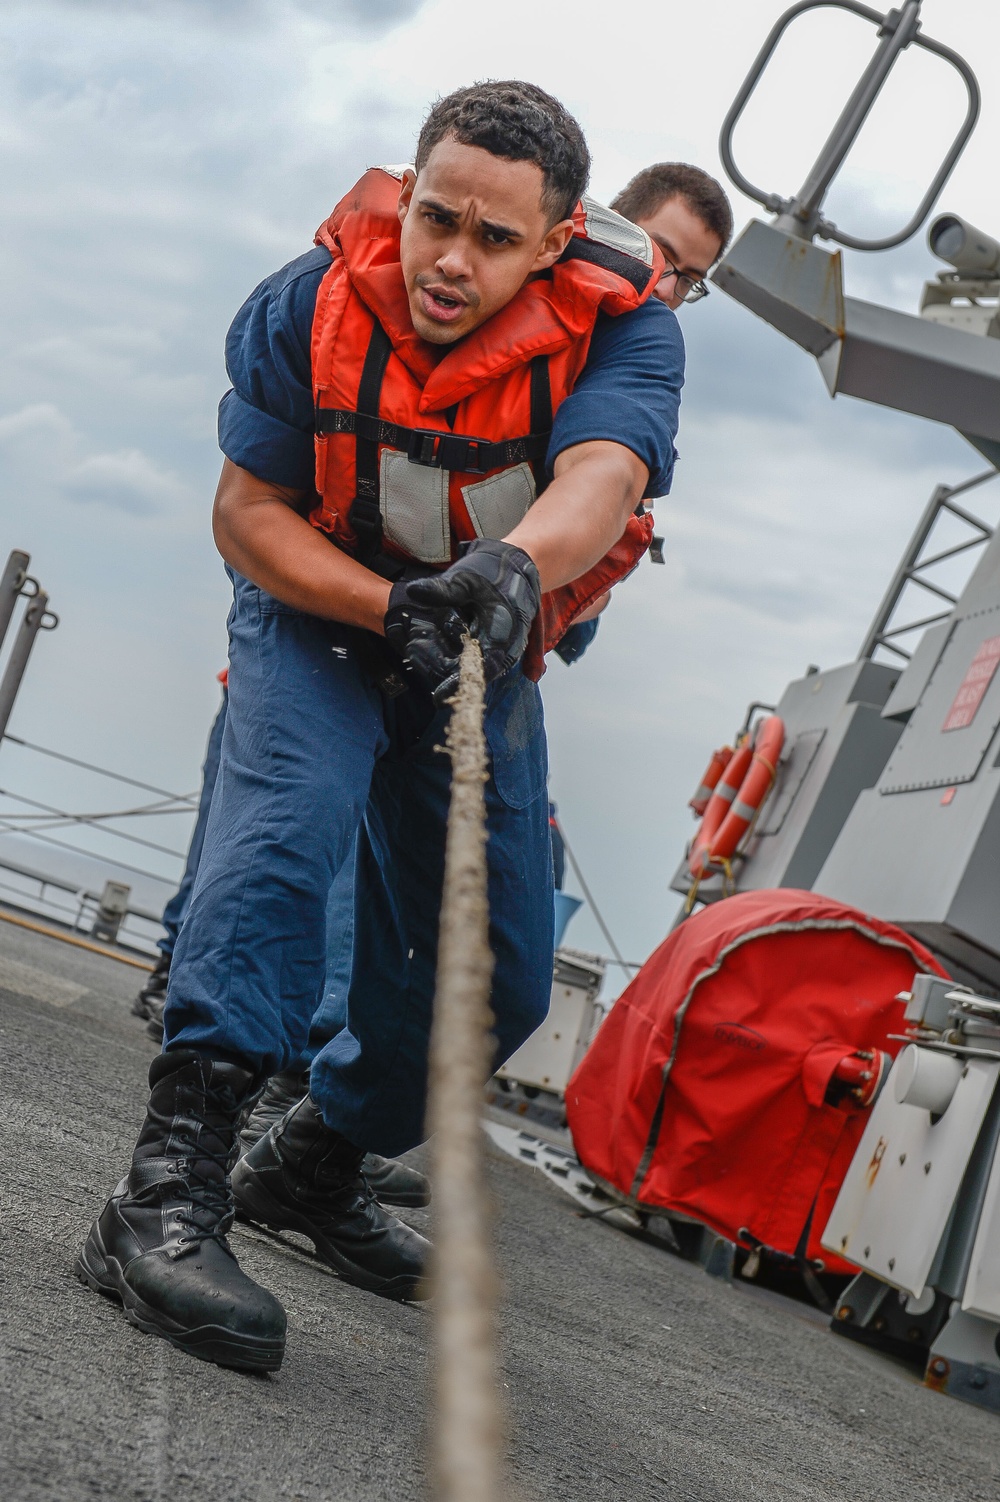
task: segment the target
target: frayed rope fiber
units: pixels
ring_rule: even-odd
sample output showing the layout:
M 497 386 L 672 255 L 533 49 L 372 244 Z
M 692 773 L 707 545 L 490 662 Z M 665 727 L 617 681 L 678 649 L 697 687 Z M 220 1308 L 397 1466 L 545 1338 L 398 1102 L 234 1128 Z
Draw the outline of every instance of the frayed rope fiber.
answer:
M 498 1502 L 501 1417 L 495 1367 L 495 1311 L 497 1283 L 493 1265 L 481 1118 L 484 1088 L 492 1063 L 490 991 L 494 961 L 489 945 L 484 784 L 487 778 L 487 755 L 483 727 L 485 684 L 482 655 L 478 643 L 467 639 L 461 657 L 459 683 L 444 747 L 452 758 L 452 790 L 448 822 L 430 1064 L 428 1124 L 432 1137 L 436 1234 L 432 1277 L 436 1331 L 435 1464 L 439 1502 Z

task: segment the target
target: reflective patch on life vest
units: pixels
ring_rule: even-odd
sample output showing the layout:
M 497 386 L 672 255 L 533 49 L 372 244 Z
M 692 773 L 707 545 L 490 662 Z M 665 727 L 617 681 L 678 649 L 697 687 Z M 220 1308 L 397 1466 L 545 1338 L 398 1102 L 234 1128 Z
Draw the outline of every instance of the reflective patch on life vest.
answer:
M 536 498 L 536 487 L 530 464 L 522 463 L 485 479 L 462 487 L 462 493 L 468 513 L 478 537 L 492 539 L 502 539 L 523 519 Z
M 380 460 L 380 507 L 384 536 L 413 558 L 427 563 L 448 563 L 451 557 L 448 486 L 450 472 L 445 469 L 412 463 L 402 451 L 384 448 Z
M 651 239 L 642 228 L 585 194 L 580 202 L 584 210 L 586 234 L 589 239 L 605 245 L 642 262 L 650 268 L 653 264 L 653 251 Z

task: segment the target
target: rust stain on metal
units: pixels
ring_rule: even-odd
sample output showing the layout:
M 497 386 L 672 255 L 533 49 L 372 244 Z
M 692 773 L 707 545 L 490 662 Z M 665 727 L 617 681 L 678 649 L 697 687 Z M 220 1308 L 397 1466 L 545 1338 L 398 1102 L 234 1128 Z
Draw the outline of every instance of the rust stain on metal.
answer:
M 846 322 L 844 310 L 843 291 L 842 253 L 839 249 L 829 254 L 824 290 L 825 295 L 832 291 L 836 313 L 835 332 L 838 338 L 844 339 L 846 330 Z
M 868 1189 L 872 1188 L 881 1166 L 887 1147 L 886 1139 L 880 1137 L 867 1170 L 866 1177 Z

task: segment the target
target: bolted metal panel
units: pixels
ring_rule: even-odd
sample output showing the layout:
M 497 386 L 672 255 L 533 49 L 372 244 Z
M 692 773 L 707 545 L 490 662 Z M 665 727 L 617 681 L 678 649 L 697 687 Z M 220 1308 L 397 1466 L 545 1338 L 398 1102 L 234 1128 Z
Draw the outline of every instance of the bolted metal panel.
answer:
M 897 720 L 905 724 L 920 700 L 952 629 L 953 623 L 950 618 L 926 628 L 899 682 L 887 701 L 882 713 L 884 718 Z
M 874 1107 L 822 1237 L 822 1245 L 878 1278 L 917 1297 L 923 1292 L 1000 1075 L 1000 1060 L 970 1059 L 949 1108 L 939 1118 L 915 1106 L 899 1106 L 894 1097 L 892 1075 Z
M 992 536 L 955 607 L 923 654 L 917 652 L 885 709 L 907 719 L 897 746 L 875 788 L 862 792 L 815 879 L 815 890 L 900 924 L 940 955 L 952 973 L 1000 990 L 1000 768 L 995 748 L 1000 720 L 1000 667 L 993 677 L 969 674 L 982 645 L 1000 635 L 1000 535 Z M 964 717 L 951 713 L 974 676 L 983 692 Z
M 849 706 L 835 730 L 839 730 L 837 754 L 831 761 L 822 784 L 813 788 L 811 812 L 802 829 L 802 835 L 794 849 L 785 853 L 785 867 L 780 885 L 805 889 L 812 888 L 828 854 L 858 798 L 859 792 L 876 781 L 896 742 L 897 728 L 893 722 L 883 720 L 878 708 L 865 705 Z M 772 885 L 764 882 L 762 867 L 760 885 Z
M 878 785 L 882 795 L 905 793 L 925 788 L 948 788 L 974 780 L 1000 726 L 1000 674 L 995 673 L 969 723 L 949 729 L 956 717 L 953 709 L 984 642 L 1000 636 L 1000 603 L 956 622 L 929 678 L 916 708 Z
M 1000 912 L 1000 771 L 986 766 L 975 780 L 953 789 L 929 788 L 883 798 L 877 788 L 863 792 L 815 881 L 817 891 L 895 922 L 926 944 L 957 978 L 1000 992 L 1000 944 L 997 937 Z
M 815 881 L 815 890 L 905 926 L 943 923 L 985 817 L 1000 786 L 988 788 L 975 782 L 958 788 L 954 797 L 941 802 L 949 790 L 923 789 L 892 797 L 882 797 L 877 786 L 862 792 Z
M 762 836 L 771 836 L 779 833 L 809 771 L 826 733 L 824 728 L 800 732 L 790 743 L 786 742 L 787 758 L 783 753 L 780 787 L 776 786 L 774 793 L 768 800 L 765 815 L 759 822 L 758 833 Z

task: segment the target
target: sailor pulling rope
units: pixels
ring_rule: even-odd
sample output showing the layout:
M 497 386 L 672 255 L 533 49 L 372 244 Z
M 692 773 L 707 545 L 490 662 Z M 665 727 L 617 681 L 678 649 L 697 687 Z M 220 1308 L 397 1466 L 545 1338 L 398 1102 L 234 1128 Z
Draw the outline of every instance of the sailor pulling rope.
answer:
M 499 1416 L 494 1360 L 495 1277 L 490 1254 L 481 1126 L 482 1090 L 489 1073 L 493 1048 L 489 997 L 494 960 L 489 948 L 484 784 L 487 776 L 483 715 L 485 684 L 482 655 L 478 643 L 467 639 L 461 656 L 459 684 L 445 742 L 453 764 L 430 1064 L 429 1128 L 433 1132 L 437 1237 L 433 1265 L 437 1345 L 435 1458 L 440 1502 L 492 1502 L 498 1495 Z
M 428 1186 L 394 1158 L 424 1140 L 435 948 L 443 908 L 438 1061 L 461 1078 L 442 1095 L 465 1123 L 460 1134 L 433 1112 L 442 1158 L 442 1468 L 447 1496 L 469 1502 L 489 1495 L 495 1406 L 488 1374 L 488 1277 L 482 1233 L 463 1229 L 483 1191 L 475 1151 L 480 1086 L 488 1068 L 484 999 L 489 985 L 497 1056 L 510 1057 L 545 1018 L 552 982 L 552 852 L 545 810 L 546 746 L 539 682 L 545 660 L 640 562 L 653 531 L 643 499 L 668 491 L 684 354 L 674 318 L 652 304 L 667 267 L 647 232 L 586 198 L 589 155 L 579 123 L 546 91 L 518 79 L 472 85 L 435 102 L 421 129 L 414 168 L 372 169 L 343 196 L 294 272 L 263 281 L 239 314 L 226 343 L 237 386 L 224 402 L 224 464 L 213 515 L 214 536 L 236 582 L 230 636 L 231 691 L 202 869 L 170 972 L 162 1052 L 150 1067 L 150 1097 L 127 1174 L 97 1216 L 77 1261 L 86 1286 L 120 1299 L 131 1319 L 195 1357 L 238 1369 L 278 1371 L 289 1334 L 281 1300 L 242 1269 L 225 1240 L 234 1215 L 308 1238 L 339 1277 L 395 1300 L 422 1294 L 432 1248 L 373 1188 L 376 1155 L 412 1205 Z M 447 722 L 439 707 L 454 691 L 464 625 L 483 658 L 454 715 L 455 786 L 448 895 L 440 887 L 451 779 L 432 749 Z M 332 1032 L 300 1073 L 330 973 L 345 954 Z M 486 940 L 486 857 L 504 932 L 491 982 Z M 251 1146 L 243 1119 L 256 1103 L 277 1114 Z M 484 680 L 489 781 L 479 732 Z M 466 694 L 476 749 L 466 765 Z M 484 850 L 484 790 L 491 836 Z

